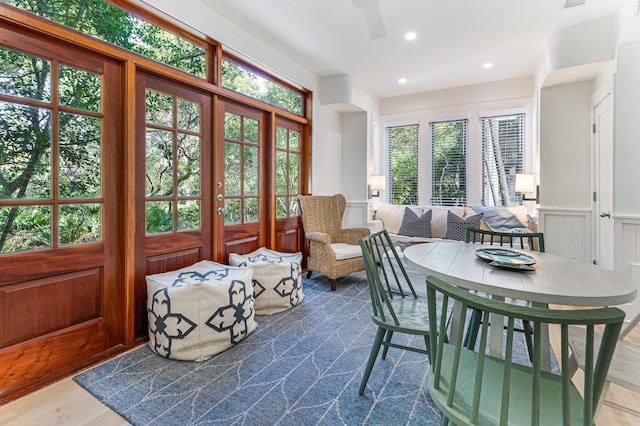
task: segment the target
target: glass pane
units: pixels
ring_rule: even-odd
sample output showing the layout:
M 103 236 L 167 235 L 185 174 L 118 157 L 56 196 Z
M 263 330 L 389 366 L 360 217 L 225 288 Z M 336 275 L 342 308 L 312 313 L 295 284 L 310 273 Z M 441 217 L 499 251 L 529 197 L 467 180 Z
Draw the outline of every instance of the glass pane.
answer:
M 303 96 L 273 81 L 267 79 L 249 69 L 227 59 L 223 57 L 222 64 L 222 83 L 223 87 L 227 88 L 283 109 L 298 115 L 302 115 L 302 104 Z
M 241 223 L 242 216 L 241 215 L 241 199 L 225 199 L 224 204 L 225 204 L 224 213 L 224 221 L 225 225 Z
M 245 118 L 244 121 L 244 141 L 255 143 L 259 143 L 259 122 L 253 119 Z
M 180 200 L 178 203 L 178 230 L 185 230 L 198 229 L 201 227 L 200 222 L 200 200 Z
M 259 219 L 259 206 L 258 208 L 259 202 L 259 198 L 244 198 L 244 223 L 251 222 L 257 222 Z
M 225 142 L 225 195 L 241 195 L 241 145 L 236 143 Z
M 140 54 L 202 78 L 206 78 L 207 60 L 205 49 L 152 24 L 132 15 L 113 5 L 101 0 L 30 1 L 18 0 L 3 0 L 3 2 L 23 9 L 73 29 Z
M 31 107 L 0 101 L 0 199 L 19 199 L 23 198 L 36 199 L 51 198 L 51 112 L 46 109 Z
M 169 232 L 173 230 L 173 225 L 172 202 L 165 201 L 161 202 L 146 202 L 146 233 L 154 233 Z
M 277 148 L 283 149 L 287 149 L 288 147 L 288 132 L 287 128 L 277 127 L 276 132 L 276 142 Z
M 299 151 L 300 149 L 300 134 L 299 132 L 290 130 L 289 133 L 289 149 L 295 151 Z
M 92 198 L 101 197 L 101 119 L 66 113 L 60 113 L 59 168 L 60 172 L 59 176 L 60 196 L 64 198 Z
M 258 187 L 259 177 L 259 151 L 257 147 L 247 146 L 244 149 L 244 195 L 254 195 L 258 194 L 259 186 Z
M 0 93 L 18 97 L 37 100 L 47 102 L 51 102 L 51 64 L 48 60 L 36 57 L 2 47 L 0 47 Z
M 180 98 L 177 100 L 178 116 L 178 128 L 182 130 L 186 130 L 194 132 L 200 132 L 200 116 L 201 112 L 200 103 L 191 102 Z
M 64 205 L 60 206 L 59 229 L 59 242 L 60 246 L 97 242 L 102 241 L 101 228 L 101 204 L 79 204 L 77 205 Z
M 299 194 L 299 160 L 300 156 L 296 154 L 290 153 L 289 156 L 289 194 Z
M 192 196 L 200 194 L 200 137 L 191 135 L 178 134 L 177 160 L 178 162 L 178 196 Z
M 289 198 L 289 212 L 290 210 L 289 216 L 298 216 L 299 214 L 299 205 L 297 201 L 295 196 L 293 196 Z
M 17 206 L 15 207 L 0 207 L 0 253 L 9 253 L 31 249 L 48 248 L 52 246 L 51 241 L 51 231 L 52 227 L 51 218 L 51 206 Z
M 287 215 L 289 198 L 287 197 L 276 197 L 276 218 L 284 218 L 288 217 Z
M 59 65 L 59 104 L 67 106 L 97 112 L 101 111 L 101 75 L 78 69 L 63 65 Z
M 240 134 L 241 124 L 241 117 L 238 115 L 229 113 L 225 113 L 225 138 L 228 139 L 241 140 Z
M 287 190 L 288 184 L 287 180 L 288 162 L 288 153 L 279 151 L 280 152 L 276 152 L 276 194 L 287 194 Z
M 167 196 L 173 194 L 173 169 L 172 165 L 173 159 L 173 133 L 171 132 L 151 129 L 147 129 L 146 136 L 146 196 Z
M 174 97 L 150 90 L 146 90 L 146 122 L 169 127 L 173 127 L 173 98 Z

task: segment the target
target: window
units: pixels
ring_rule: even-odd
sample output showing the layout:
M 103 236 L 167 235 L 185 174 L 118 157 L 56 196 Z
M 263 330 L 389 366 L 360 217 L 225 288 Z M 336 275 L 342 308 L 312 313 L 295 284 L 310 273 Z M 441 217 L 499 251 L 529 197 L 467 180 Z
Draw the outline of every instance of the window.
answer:
M 239 64 L 224 57 L 222 63 L 222 83 L 223 87 L 227 88 L 280 108 L 298 115 L 302 115 L 303 111 L 303 95 L 273 81 L 263 77 L 245 66 Z
M 300 194 L 300 172 L 301 150 L 301 133 L 295 130 L 277 126 L 276 133 L 276 218 L 284 218 L 298 215 L 297 204 L 295 201 L 296 196 Z
M 432 147 L 432 159 L 431 204 L 438 206 L 465 206 L 467 202 L 466 150 L 467 136 L 467 120 L 457 120 L 453 121 L 434 122 L 430 123 Z
M 389 165 L 388 167 L 389 193 L 389 201 L 393 204 L 400 204 L 418 205 L 418 142 L 419 126 L 416 124 L 406 126 L 390 127 L 386 127 Z
M 17 0 L 2 0 L 2 2 L 22 9 L 81 32 L 87 34 L 202 78 L 206 78 L 207 55 L 205 49 L 152 24 L 102 0 L 85 0 L 41 1 Z
M 102 192 L 102 75 L 70 66 L 59 62 L 0 47 L 0 163 L 0 254 L 42 248 L 51 248 L 102 241 L 102 208 L 104 202 Z
M 201 200 L 200 182 L 201 122 L 201 105 L 178 97 L 152 90 L 146 90 L 146 166 L 145 170 L 146 182 L 146 233 L 175 232 L 201 228 L 200 210 Z
M 507 115 L 481 118 L 482 137 L 483 205 L 490 206 L 508 206 L 519 205 L 523 202 L 515 192 L 515 175 L 523 171 L 524 133 L 524 124 L 525 114 Z

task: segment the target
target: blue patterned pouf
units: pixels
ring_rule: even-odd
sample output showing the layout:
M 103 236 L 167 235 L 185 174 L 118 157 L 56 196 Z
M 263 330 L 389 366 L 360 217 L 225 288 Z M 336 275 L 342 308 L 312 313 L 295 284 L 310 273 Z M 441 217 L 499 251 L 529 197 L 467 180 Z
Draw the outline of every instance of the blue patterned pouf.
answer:
M 269 315 L 284 311 L 291 308 L 301 302 L 304 298 L 302 286 L 301 267 L 302 253 L 281 253 L 263 247 L 251 253 L 244 255 L 231 253 L 228 260 L 231 265 L 243 267 L 253 266 L 253 287 L 256 315 Z
M 159 355 L 171 359 L 193 361 L 203 361 L 237 344 L 256 329 L 252 281 L 253 273 L 252 268 L 237 268 L 209 261 L 201 261 L 193 265 L 175 271 L 147 276 L 147 307 L 149 327 L 149 348 Z

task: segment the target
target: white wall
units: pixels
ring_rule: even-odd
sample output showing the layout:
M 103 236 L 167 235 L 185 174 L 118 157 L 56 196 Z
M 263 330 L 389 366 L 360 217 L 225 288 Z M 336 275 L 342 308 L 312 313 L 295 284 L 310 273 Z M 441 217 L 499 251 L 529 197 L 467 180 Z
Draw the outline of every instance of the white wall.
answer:
M 614 215 L 631 215 L 640 216 L 640 143 L 640 42 L 633 42 L 619 47 L 617 57 L 617 71 L 615 76 L 614 119 L 615 125 L 614 172 Z
M 591 209 L 591 98 L 593 91 L 592 81 L 542 88 L 540 95 L 540 140 L 539 144 L 540 160 L 540 206 L 544 208 Z

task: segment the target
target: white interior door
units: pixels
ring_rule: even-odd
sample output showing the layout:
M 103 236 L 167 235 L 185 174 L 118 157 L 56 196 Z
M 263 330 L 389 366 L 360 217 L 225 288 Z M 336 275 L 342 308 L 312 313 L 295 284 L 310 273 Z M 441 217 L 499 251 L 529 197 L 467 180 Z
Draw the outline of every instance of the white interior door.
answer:
M 598 265 L 608 269 L 614 270 L 613 252 L 614 248 L 614 222 L 611 216 L 613 209 L 613 110 L 611 94 L 607 94 L 603 100 L 594 107 L 595 140 L 594 147 L 594 177 L 595 195 L 594 206 L 595 236 L 595 260 Z

